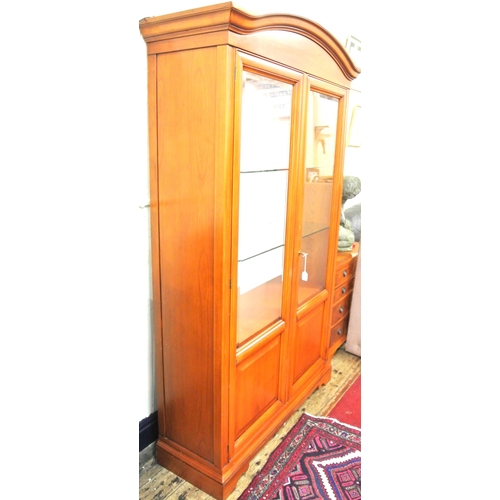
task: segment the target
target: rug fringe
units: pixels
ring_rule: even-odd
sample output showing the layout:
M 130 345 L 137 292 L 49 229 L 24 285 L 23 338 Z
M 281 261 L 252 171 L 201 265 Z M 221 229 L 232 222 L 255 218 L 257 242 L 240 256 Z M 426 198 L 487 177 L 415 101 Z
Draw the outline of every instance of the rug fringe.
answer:
M 339 420 L 335 418 L 324 416 L 313 415 L 306 412 L 303 413 L 307 415 L 307 416 L 315 418 L 322 419 L 329 422 L 335 422 L 343 425 L 344 426 L 357 430 L 361 431 L 361 428 L 359 428 L 350 424 L 348 424 Z

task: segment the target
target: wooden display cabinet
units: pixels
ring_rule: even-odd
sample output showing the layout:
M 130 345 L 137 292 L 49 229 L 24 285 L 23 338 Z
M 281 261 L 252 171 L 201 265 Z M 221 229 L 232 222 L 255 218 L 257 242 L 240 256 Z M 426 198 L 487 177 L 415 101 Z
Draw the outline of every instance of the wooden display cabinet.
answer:
M 159 429 L 157 462 L 218 499 L 227 498 L 254 455 L 312 392 L 331 377 L 330 319 L 335 283 L 349 86 L 359 72 L 340 43 L 318 24 L 292 15 L 251 16 L 228 3 L 143 19 L 139 25 L 147 47 L 152 248 L 156 376 Z

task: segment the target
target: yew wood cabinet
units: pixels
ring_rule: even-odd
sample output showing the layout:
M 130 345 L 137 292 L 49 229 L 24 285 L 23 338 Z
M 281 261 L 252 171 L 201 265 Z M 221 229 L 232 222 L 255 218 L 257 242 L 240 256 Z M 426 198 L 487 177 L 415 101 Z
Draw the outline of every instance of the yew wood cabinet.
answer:
M 252 16 L 234 7 L 230 2 L 141 20 L 139 26 L 147 46 L 152 250 L 156 375 L 159 433 L 157 448 L 157 462 L 216 498 L 227 499 L 252 457 L 298 407 L 319 386 L 329 380 L 334 349 L 330 343 L 332 309 L 334 297 L 349 86 L 359 72 L 340 43 L 320 25 L 293 15 Z

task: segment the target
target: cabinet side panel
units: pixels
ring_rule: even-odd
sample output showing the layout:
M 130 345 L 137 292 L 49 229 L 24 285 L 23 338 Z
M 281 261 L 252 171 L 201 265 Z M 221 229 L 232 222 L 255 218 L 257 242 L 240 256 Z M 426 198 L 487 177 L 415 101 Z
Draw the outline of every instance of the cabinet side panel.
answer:
M 161 286 L 159 260 L 160 256 L 159 243 L 158 200 L 158 173 L 157 150 L 157 115 L 156 111 L 157 107 L 156 82 L 157 82 L 156 67 L 157 59 L 155 55 L 148 57 L 148 104 L 150 180 L 150 206 L 151 228 L 151 259 L 152 267 L 153 289 L 154 328 L 155 372 L 158 414 L 158 427 L 160 435 L 164 435 L 165 431 L 164 396 L 162 348 L 163 344 L 161 314 Z
M 202 49 L 158 55 L 158 128 L 160 257 L 162 305 L 166 431 L 166 438 L 210 462 L 214 460 L 213 412 L 214 402 L 213 356 L 214 350 L 213 314 L 214 294 L 214 179 L 215 161 L 216 49 Z

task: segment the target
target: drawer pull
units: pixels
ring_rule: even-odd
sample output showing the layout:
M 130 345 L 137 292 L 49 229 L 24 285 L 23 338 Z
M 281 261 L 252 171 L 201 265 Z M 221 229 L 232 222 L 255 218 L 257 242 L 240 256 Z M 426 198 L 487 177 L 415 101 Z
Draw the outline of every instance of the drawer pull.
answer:
M 344 311 L 343 307 L 341 306 L 339 309 L 339 313 L 343 313 Z
M 345 286 L 344 288 L 343 286 L 341 292 L 342 290 L 342 294 L 345 294 L 346 290 Z
M 340 336 L 342 333 L 342 329 L 339 328 L 337 332 L 338 335 Z
M 343 272 L 343 276 L 346 277 L 347 275 L 347 270 L 344 270 Z

